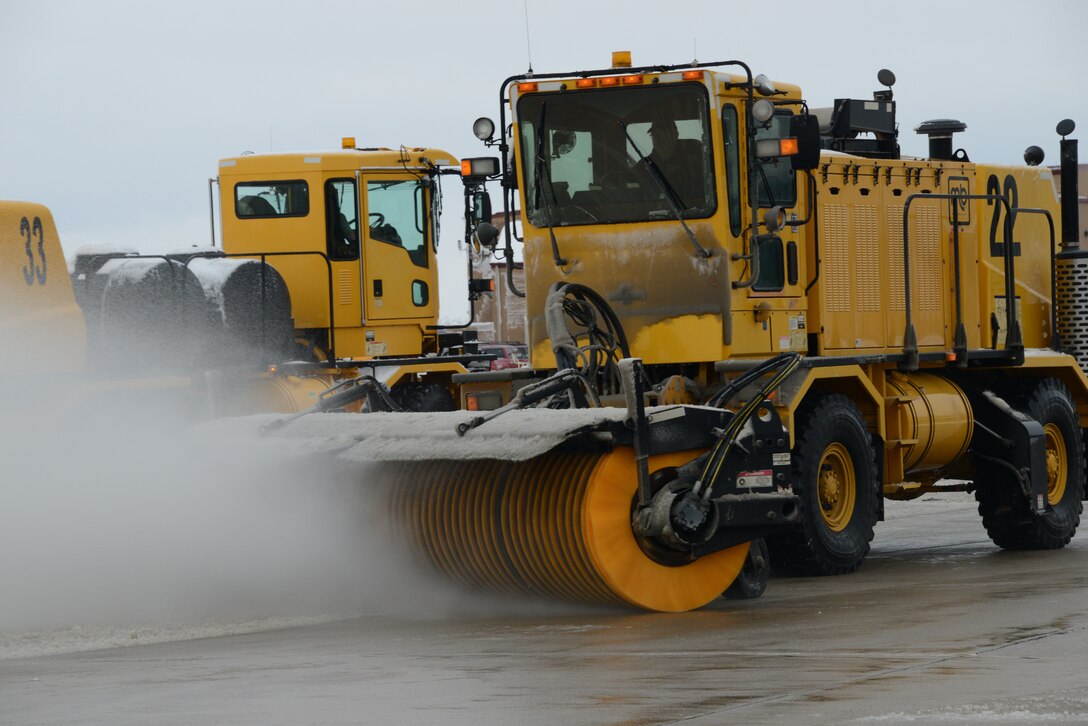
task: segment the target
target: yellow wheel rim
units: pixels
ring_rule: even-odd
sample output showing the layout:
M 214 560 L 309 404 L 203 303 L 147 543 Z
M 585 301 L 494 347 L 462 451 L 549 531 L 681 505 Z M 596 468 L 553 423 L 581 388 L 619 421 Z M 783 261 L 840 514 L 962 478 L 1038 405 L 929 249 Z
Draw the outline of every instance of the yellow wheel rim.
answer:
M 636 468 L 633 452 L 627 448 L 620 448 L 602 457 L 588 484 L 583 514 L 587 548 L 597 571 L 613 592 L 631 605 L 651 610 L 675 612 L 691 610 L 706 605 L 724 592 L 741 571 L 748 551 L 748 543 L 714 553 L 682 566 L 667 566 L 654 561 L 639 547 L 631 527 L 631 505 L 637 489 Z M 678 466 L 690 460 L 695 452 L 681 452 L 650 457 L 650 471 L 669 466 Z
M 828 528 L 833 531 L 843 531 L 851 520 L 855 506 L 857 481 L 853 462 L 845 446 L 835 441 L 826 448 L 821 458 L 817 473 L 817 491 L 821 517 Z
M 1058 505 L 1062 500 L 1066 490 L 1068 470 L 1067 452 L 1061 431 L 1055 423 L 1048 423 L 1044 427 L 1048 484 L 1047 493 L 1048 502 L 1052 506 Z

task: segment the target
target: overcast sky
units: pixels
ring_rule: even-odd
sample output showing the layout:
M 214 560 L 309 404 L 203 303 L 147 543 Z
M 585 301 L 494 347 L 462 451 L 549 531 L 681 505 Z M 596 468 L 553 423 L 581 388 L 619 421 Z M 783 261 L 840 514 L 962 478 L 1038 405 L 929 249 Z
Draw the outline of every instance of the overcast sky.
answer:
M 612 50 L 632 50 L 634 65 L 739 59 L 776 80 L 800 84 L 811 106 L 824 106 L 841 97 L 871 98 L 879 68 L 893 69 L 903 153 L 925 155 L 926 143 L 912 128 L 930 118 L 955 118 L 968 124 L 957 140 L 975 162 L 1022 163 L 1023 150 L 1032 143 L 1045 148 L 1048 164 L 1058 162 L 1056 122 L 1070 116 L 1088 132 L 1088 1 L 1068 0 L 801 2 L 536 0 L 297 2 L 161 2 L 0 0 L 0 198 L 41 202 L 52 208 L 67 255 L 81 245 L 115 242 L 153 251 L 209 241 L 207 182 L 221 157 L 253 152 L 335 149 L 344 135 L 365 146 L 435 146 L 461 157 L 487 153 L 470 133 L 478 115 L 497 117 L 499 83 L 531 66 L 539 73 L 606 67 Z M 442 302 L 446 319 L 462 304 L 464 264 L 454 242 L 444 242 Z M 461 228 L 460 206 L 447 205 L 446 230 Z

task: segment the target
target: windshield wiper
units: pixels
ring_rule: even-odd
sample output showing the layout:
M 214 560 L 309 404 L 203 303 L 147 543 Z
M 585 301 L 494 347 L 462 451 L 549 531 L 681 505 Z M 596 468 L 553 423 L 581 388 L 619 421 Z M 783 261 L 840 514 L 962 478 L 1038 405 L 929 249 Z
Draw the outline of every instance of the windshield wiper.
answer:
M 762 182 L 762 188 L 766 190 L 767 200 L 771 207 L 776 206 L 776 200 L 775 202 L 773 191 L 764 167 L 762 163 L 757 166 Z
M 541 101 L 536 138 L 534 179 L 535 185 L 535 201 L 539 207 L 542 201 L 546 217 L 546 224 L 549 232 L 555 266 L 563 267 L 569 263 L 560 254 L 554 230 L 552 206 L 543 188 L 546 162 L 544 141 L 546 137 L 545 121 L 546 103 Z M 549 169 L 547 173 L 548 179 L 548 190 L 555 196 Z
M 694 234 L 684 220 L 679 205 L 681 201 L 676 191 L 665 176 L 651 159 L 643 154 L 628 131 L 628 126 L 620 119 L 616 119 L 626 138 L 643 164 L 649 169 L 651 178 L 658 184 L 673 215 L 681 225 L 695 249 L 698 256 L 709 258 L 712 253 L 701 245 Z

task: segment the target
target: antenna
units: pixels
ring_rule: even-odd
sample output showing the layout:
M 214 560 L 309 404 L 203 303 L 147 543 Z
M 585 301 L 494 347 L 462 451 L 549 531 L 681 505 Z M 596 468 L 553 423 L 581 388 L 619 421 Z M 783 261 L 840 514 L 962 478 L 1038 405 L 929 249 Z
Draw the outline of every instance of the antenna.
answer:
M 525 18 L 526 38 L 528 61 L 529 65 L 528 70 L 529 75 L 533 73 L 531 54 L 530 31 L 528 8 L 528 0 L 523 0 L 524 14 Z
M 698 64 L 697 49 L 697 38 L 693 36 L 693 57 L 692 64 L 693 66 Z

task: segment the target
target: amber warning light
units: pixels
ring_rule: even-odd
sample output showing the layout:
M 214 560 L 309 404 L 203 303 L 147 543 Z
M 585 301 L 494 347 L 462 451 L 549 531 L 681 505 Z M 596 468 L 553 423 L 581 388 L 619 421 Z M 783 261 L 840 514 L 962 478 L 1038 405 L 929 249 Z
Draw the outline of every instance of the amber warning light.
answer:
M 461 161 L 461 173 L 462 177 L 470 177 L 483 178 L 497 175 L 499 172 L 499 161 L 497 157 L 480 157 L 478 158 L 469 158 Z
M 495 290 L 495 283 L 494 278 L 473 278 L 469 280 L 469 286 L 470 292 L 478 294 L 481 293 L 493 293 Z
M 797 137 L 788 137 L 782 138 L 761 139 L 756 142 L 756 156 L 759 158 L 772 158 L 786 156 L 792 156 L 798 154 L 799 149 Z

